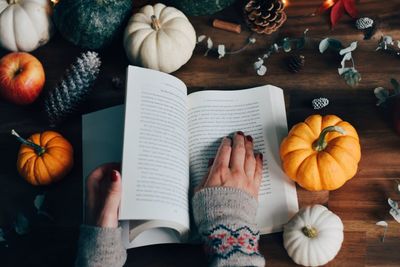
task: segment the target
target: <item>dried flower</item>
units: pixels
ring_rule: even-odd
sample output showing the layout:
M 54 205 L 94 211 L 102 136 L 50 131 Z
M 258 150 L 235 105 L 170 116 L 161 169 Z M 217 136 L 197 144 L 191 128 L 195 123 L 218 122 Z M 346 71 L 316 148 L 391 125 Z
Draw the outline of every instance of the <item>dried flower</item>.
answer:
M 400 40 L 397 41 L 397 48 L 392 37 L 390 36 L 382 36 L 378 44 L 378 46 L 375 51 L 382 50 L 391 54 L 393 54 L 397 56 L 400 56 L 400 49 L 399 51 L 400 45 Z
M 392 200 L 391 198 L 388 198 L 388 203 L 391 208 L 389 213 L 390 213 L 395 220 L 399 223 L 400 223 L 400 210 L 397 202 Z

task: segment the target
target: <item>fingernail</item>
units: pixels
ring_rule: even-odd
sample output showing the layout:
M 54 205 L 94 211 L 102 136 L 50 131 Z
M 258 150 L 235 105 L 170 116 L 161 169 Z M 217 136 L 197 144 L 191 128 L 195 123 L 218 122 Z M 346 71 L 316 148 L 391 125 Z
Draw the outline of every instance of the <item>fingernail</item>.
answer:
M 116 182 L 118 179 L 118 172 L 115 170 L 113 170 L 111 174 L 111 180 L 112 182 Z
M 229 136 L 225 136 L 222 141 L 223 143 L 230 144 L 231 142 L 231 138 Z
M 239 135 L 244 136 L 244 133 L 241 131 L 237 131 L 236 134 Z
M 253 138 L 249 135 L 246 136 L 247 141 L 252 142 L 253 142 Z

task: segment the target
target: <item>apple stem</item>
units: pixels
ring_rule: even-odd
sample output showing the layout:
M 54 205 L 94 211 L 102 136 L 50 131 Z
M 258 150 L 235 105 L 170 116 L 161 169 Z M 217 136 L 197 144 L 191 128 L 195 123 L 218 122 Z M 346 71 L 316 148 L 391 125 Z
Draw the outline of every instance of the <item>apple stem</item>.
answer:
M 39 156 L 43 155 L 45 152 L 45 148 L 39 145 L 34 143 L 34 142 L 27 140 L 23 138 L 13 129 L 12 128 L 11 134 L 15 136 L 19 142 L 20 141 L 23 144 L 32 147 Z

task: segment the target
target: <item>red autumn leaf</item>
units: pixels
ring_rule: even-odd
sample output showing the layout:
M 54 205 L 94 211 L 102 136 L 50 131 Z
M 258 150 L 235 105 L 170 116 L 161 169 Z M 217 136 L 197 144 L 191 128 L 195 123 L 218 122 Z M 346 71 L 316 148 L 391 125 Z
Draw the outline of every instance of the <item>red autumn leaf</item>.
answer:
M 342 0 L 340 0 L 332 7 L 330 16 L 331 20 L 332 28 L 334 28 L 334 27 L 343 15 L 345 10 L 345 8 Z
M 357 18 L 358 16 L 358 12 L 355 5 L 355 0 L 340 0 L 343 2 L 344 6 L 345 9 L 348 14 L 353 18 Z

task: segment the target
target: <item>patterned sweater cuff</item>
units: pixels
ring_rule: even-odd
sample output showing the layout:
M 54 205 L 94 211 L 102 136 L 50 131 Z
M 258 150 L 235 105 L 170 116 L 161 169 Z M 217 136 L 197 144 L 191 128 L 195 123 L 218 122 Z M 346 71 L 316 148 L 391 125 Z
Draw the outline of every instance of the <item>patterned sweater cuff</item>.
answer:
M 264 266 L 265 262 L 264 258 L 259 252 L 258 248 L 259 232 L 255 222 L 258 203 L 256 199 L 245 192 L 239 189 L 223 187 L 204 188 L 196 193 L 193 198 L 193 210 L 195 222 L 206 247 L 206 251 L 209 255 L 211 260 L 211 266 Z
M 126 250 L 122 243 L 122 232 L 121 228 L 103 228 L 85 225 L 81 225 L 80 230 L 80 235 L 78 245 L 78 252 L 75 264 L 75 266 L 84 267 L 90 267 L 123 266 L 126 260 Z

